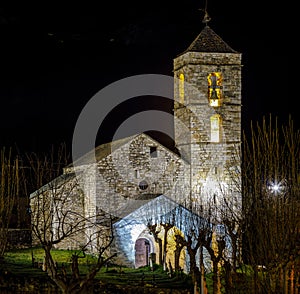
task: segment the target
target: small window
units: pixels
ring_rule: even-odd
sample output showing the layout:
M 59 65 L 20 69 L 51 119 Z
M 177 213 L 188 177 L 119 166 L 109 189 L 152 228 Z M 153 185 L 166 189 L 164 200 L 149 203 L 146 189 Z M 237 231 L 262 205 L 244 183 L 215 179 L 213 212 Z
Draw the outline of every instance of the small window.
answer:
M 155 146 L 151 146 L 150 149 L 150 154 L 151 158 L 157 158 L 157 147 Z
M 184 74 L 181 73 L 179 76 L 179 102 L 182 104 L 184 104 L 185 89 L 184 88 Z
M 211 142 L 220 142 L 221 138 L 220 129 L 221 119 L 219 114 L 216 114 L 210 117 L 211 131 Z
M 217 202 L 217 196 L 215 192 L 213 195 L 213 201 L 215 205 Z
M 218 167 L 216 165 L 214 168 L 214 174 L 217 175 L 218 173 Z

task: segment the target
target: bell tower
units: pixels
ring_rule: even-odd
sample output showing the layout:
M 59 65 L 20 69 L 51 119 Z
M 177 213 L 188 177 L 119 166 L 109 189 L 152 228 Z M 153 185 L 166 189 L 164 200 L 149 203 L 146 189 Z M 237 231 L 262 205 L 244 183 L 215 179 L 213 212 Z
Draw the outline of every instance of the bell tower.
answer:
M 189 182 L 190 192 L 190 199 L 192 203 L 201 200 L 205 201 L 205 197 L 213 197 L 216 202 L 223 186 L 232 192 L 234 184 L 240 183 L 240 171 L 241 161 L 240 156 L 241 134 L 241 54 L 233 49 L 216 34 L 208 24 L 209 18 L 205 12 L 203 29 L 186 50 L 173 59 L 174 85 L 174 122 L 175 144 L 182 157 L 190 164 L 185 181 Z

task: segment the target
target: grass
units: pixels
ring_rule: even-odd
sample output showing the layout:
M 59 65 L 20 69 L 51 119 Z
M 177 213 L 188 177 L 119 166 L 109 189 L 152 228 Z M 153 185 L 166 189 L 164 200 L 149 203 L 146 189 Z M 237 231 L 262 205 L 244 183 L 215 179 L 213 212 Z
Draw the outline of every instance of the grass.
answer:
M 36 262 L 43 262 L 44 256 L 44 250 L 41 248 L 37 247 L 35 248 L 21 249 L 17 250 L 13 250 L 6 252 L 4 258 L 9 262 L 24 264 L 32 264 L 32 256 Z M 72 254 L 77 253 L 78 253 L 78 251 L 72 250 L 59 250 L 53 249 L 51 252 L 54 260 L 56 260 L 60 263 L 67 263 L 71 262 L 71 258 Z M 79 259 L 79 263 L 87 263 L 92 262 L 96 259 L 91 255 L 86 255 L 86 258 L 81 258 Z
M 138 286 L 151 287 L 156 286 L 161 288 L 176 289 L 186 289 L 191 287 L 190 277 L 185 274 L 170 277 L 160 266 L 156 265 L 154 272 L 148 267 L 144 267 L 136 269 L 111 265 L 109 268 L 103 267 L 95 277 L 103 283 L 115 284 L 123 286 Z M 44 258 L 44 252 L 42 248 L 31 248 L 27 249 L 12 250 L 5 253 L 4 261 L 0 266 L 0 272 L 7 272 L 16 277 L 20 277 L 25 276 L 29 278 L 40 278 L 47 279 L 47 272 L 42 271 L 40 267 L 33 267 L 32 256 L 34 257 L 34 261 L 41 265 Z M 59 267 L 64 264 L 68 272 L 70 272 L 71 258 L 72 254 L 77 252 L 70 250 L 54 250 L 52 252 L 53 259 L 57 261 Z M 86 255 L 86 258 L 79 258 L 79 269 L 81 274 L 85 274 L 95 261 L 95 257 L 91 255 Z
M 103 267 L 94 278 L 102 283 L 117 285 L 121 287 L 135 286 L 152 287 L 156 287 L 168 289 L 192 289 L 191 278 L 183 273 L 179 276 L 170 276 L 163 270 L 161 266 L 155 265 L 154 271 L 147 267 L 136 269 L 111 265 L 109 268 Z M 5 253 L 4 260 L 0 265 L 0 273 L 10 273 L 13 277 L 20 278 L 24 277 L 38 279 L 47 282 L 49 279 L 46 272 L 42 271 L 41 266 L 44 258 L 44 252 L 42 248 L 30 248 L 26 249 L 12 250 Z M 53 259 L 57 261 L 58 267 L 61 267 L 63 263 L 68 273 L 70 273 L 71 259 L 71 255 L 79 251 L 67 250 L 59 250 L 53 249 L 52 252 Z M 246 266 L 239 269 L 236 278 L 235 284 L 238 284 L 241 291 L 238 293 L 248 293 L 241 290 L 249 287 L 252 274 L 251 268 Z M 87 254 L 85 258 L 79 258 L 79 269 L 81 274 L 86 274 L 95 261 L 95 257 Z M 209 293 L 212 293 L 212 273 L 206 274 L 206 281 Z M 32 260 L 32 256 L 40 266 L 40 267 L 33 267 Z

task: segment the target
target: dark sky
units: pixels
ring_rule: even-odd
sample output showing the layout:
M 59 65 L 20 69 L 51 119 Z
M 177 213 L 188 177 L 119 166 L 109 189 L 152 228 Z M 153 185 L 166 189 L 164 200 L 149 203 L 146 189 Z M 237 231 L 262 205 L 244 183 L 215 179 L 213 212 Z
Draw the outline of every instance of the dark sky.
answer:
M 184 1 L 124 1 L 96 2 L 97 6 L 87 4 L 83 1 L 77 6 L 42 2 L 40 7 L 36 5 L 28 6 L 0 7 L 0 36 L 1 46 L 0 65 L 1 69 L 0 84 L 1 109 L 0 114 L 0 146 L 16 145 L 20 150 L 31 151 L 43 150 L 52 144 L 64 142 L 70 145 L 75 124 L 82 109 L 92 96 L 104 87 L 120 79 L 133 75 L 150 73 L 172 75 L 173 58 L 186 49 L 203 28 L 203 12 L 198 9 L 205 7 L 205 1 L 188 0 Z M 294 120 L 298 120 L 295 98 L 291 97 L 290 77 L 287 72 L 290 62 L 288 37 L 284 33 L 286 15 L 280 6 L 270 1 L 242 1 L 238 0 L 226 1 L 208 0 L 207 10 L 211 17 L 210 27 L 234 49 L 242 53 L 243 63 L 243 128 L 248 128 L 251 120 L 260 120 L 262 116 L 271 113 L 285 122 L 290 113 Z M 167 103 L 147 97 L 143 106 L 135 106 L 133 101 L 122 109 L 117 109 L 117 115 L 112 115 L 107 119 L 104 129 L 112 128 L 133 112 L 159 106 L 171 111 L 172 106 Z M 99 143 L 110 140 L 110 132 L 101 132 Z

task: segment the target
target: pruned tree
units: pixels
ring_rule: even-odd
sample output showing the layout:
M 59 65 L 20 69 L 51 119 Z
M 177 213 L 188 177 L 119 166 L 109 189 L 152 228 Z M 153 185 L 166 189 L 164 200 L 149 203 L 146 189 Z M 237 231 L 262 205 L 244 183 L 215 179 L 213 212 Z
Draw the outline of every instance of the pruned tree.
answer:
M 154 208 L 152 204 L 149 208 L 145 216 L 145 221 L 147 225 L 149 232 L 153 237 L 158 246 L 158 264 L 163 266 L 164 270 L 168 269 L 167 268 L 167 255 L 168 241 L 168 237 L 170 230 L 174 227 L 175 223 L 176 215 L 174 212 L 178 206 L 178 204 L 167 198 L 162 198 Z
M 237 278 L 237 269 L 243 264 L 242 257 L 242 244 L 243 240 L 242 235 L 244 224 L 244 216 L 242 212 L 242 187 L 241 168 L 240 163 L 242 162 L 241 155 L 241 150 L 239 144 L 232 151 L 231 157 L 229 158 L 224 170 L 224 176 L 226 179 L 226 185 L 224 185 L 220 179 L 218 187 L 218 203 L 209 202 L 211 209 L 214 208 L 215 212 L 214 223 L 219 224 L 222 232 L 216 235 L 217 238 L 216 243 L 217 252 L 222 252 L 222 254 L 217 257 L 218 261 L 222 267 L 221 272 L 221 276 L 224 280 L 224 289 L 227 294 L 234 293 L 234 285 Z
M 168 238 L 168 234 L 171 228 L 172 229 L 174 227 L 174 223 L 168 222 L 161 222 L 160 225 L 163 229 L 163 261 L 163 266 L 164 270 L 166 269 L 167 265 L 167 259 L 166 261 L 167 256 L 167 252 Z
M 189 256 L 189 272 L 191 276 L 194 285 L 200 285 L 201 278 L 200 276 L 201 274 L 200 269 L 197 264 L 197 253 L 202 250 L 203 242 L 203 234 L 208 224 L 204 218 L 197 213 L 195 213 L 195 210 L 191 211 L 183 208 L 182 212 L 177 211 L 173 212 L 176 213 L 178 220 L 177 219 L 179 229 L 184 233 L 182 234 L 176 234 L 176 241 L 182 249 L 184 246 Z
M 201 214 L 202 220 L 198 229 L 199 230 L 198 237 L 198 243 L 199 241 L 202 254 L 204 247 L 208 253 L 210 257 L 212 269 L 212 273 L 213 293 L 221 293 L 221 287 L 220 272 L 221 262 L 224 258 L 225 254 L 225 250 L 228 245 L 226 242 L 226 236 L 224 233 L 224 227 L 221 221 L 219 213 L 219 207 L 215 201 L 215 194 L 210 197 L 206 196 L 205 205 L 200 206 L 202 207 L 201 211 L 196 210 L 197 214 Z
M 0 152 L 0 215 L 0 259 L 3 258 L 7 246 L 8 236 L 8 232 L 11 215 L 15 200 L 18 195 L 19 191 L 19 162 L 18 158 L 13 158 L 11 149 L 7 151 L 5 147 Z
M 177 274 L 180 269 L 180 256 L 182 251 L 185 246 L 185 242 L 183 233 L 177 228 L 175 227 L 173 228 L 174 234 L 175 245 L 174 254 L 174 269 Z
M 163 240 L 159 237 L 160 231 L 160 229 L 157 224 L 153 224 L 148 220 L 147 226 L 151 235 L 153 236 L 155 241 L 158 245 L 158 263 L 159 265 L 163 265 Z
M 102 211 L 92 213 L 86 208 L 84 194 L 80 185 L 81 178 L 70 169 L 68 172 L 62 173 L 62 169 L 65 165 L 67 161 L 64 145 L 55 154 L 52 152 L 41 157 L 36 154 L 27 155 L 27 160 L 28 164 L 31 168 L 32 176 L 31 180 L 36 180 L 36 185 L 41 187 L 33 193 L 31 193 L 30 201 L 31 209 L 31 220 L 34 243 L 42 246 L 45 254 L 45 268 L 49 276 L 60 289 L 64 293 L 88 293 L 87 289 L 93 280 L 98 271 L 110 260 L 116 255 L 109 251 L 114 239 L 113 228 L 113 220 L 111 216 Z M 64 267 L 59 267 L 52 254 L 52 249 L 57 248 L 76 249 L 78 253 L 74 253 L 71 258 L 71 268 L 69 273 Z M 93 253 L 98 258 L 85 275 L 80 275 L 78 264 L 79 258 L 84 257 L 87 252 Z
M 213 285 L 213 293 L 221 293 L 220 269 L 220 263 L 224 255 L 224 251 L 226 247 L 226 243 L 223 237 L 220 238 L 216 237 L 214 229 L 213 228 L 210 232 L 206 232 L 203 236 L 203 247 L 205 247 L 209 254 L 212 262 L 212 266 L 213 270 L 212 269 L 213 277 L 212 275 Z

